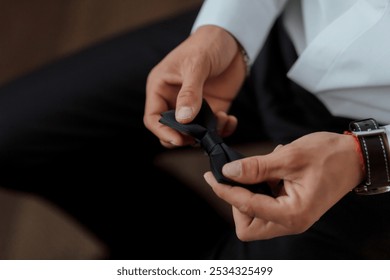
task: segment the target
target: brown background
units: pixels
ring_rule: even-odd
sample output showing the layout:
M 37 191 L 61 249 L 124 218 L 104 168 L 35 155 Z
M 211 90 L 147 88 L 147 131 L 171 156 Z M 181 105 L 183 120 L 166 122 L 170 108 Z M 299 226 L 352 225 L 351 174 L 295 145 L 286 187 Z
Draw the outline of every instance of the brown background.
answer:
M 53 60 L 123 31 L 133 29 L 155 20 L 175 14 L 200 4 L 201 0 L 113 0 L 107 1 L 85 0 L 0 0 L 0 85 Z M 105 258 L 105 247 L 80 225 L 48 202 L 33 196 L 7 191 L 0 188 L 0 259 L 86 259 Z
M 200 5 L 202 0 L 112 0 L 108 1 L 86 0 L 0 0 L 0 86 L 5 83 L 56 59 L 114 35 L 184 11 Z M 89 232 L 60 209 L 39 197 L 2 189 L 0 185 L 0 259 L 98 259 L 106 257 L 106 248 Z M 195 150 L 185 153 L 173 150 L 163 154 L 156 159 L 156 164 L 190 183 L 190 187 L 201 193 L 225 218 L 231 221 L 231 207 L 215 196 L 202 177 L 203 173 L 209 169 L 208 159 L 201 150 Z M 255 144 L 237 147 L 240 152 L 247 155 L 262 154 L 272 151 L 273 145 L 269 143 Z M 198 168 L 183 168 L 189 161 Z
M 111 35 L 140 26 L 144 24 L 185 10 L 200 4 L 201 0 L 112 0 L 106 1 L 88 0 L 0 0 L 0 84 L 53 59 L 64 54 L 71 52 Z

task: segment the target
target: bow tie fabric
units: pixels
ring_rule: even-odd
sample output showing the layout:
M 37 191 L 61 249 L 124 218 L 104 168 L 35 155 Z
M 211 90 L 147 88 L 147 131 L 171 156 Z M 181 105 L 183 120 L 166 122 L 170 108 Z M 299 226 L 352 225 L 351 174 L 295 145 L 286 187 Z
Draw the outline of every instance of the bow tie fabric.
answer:
M 210 158 L 210 169 L 217 181 L 220 183 L 237 186 L 245 187 L 253 192 L 271 195 L 271 191 L 269 187 L 266 183 L 262 183 L 253 185 L 244 185 L 226 178 L 222 173 L 222 168 L 226 163 L 243 158 L 245 156 L 234 150 L 224 143 L 222 138 L 218 134 L 216 129 L 217 125 L 217 121 L 210 107 L 204 99 L 200 111 L 196 117 L 191 123 L 183 124 L 176 121 L 175 114 L 175 110 L 167 111 L 161 114 L 160 122 L 184 134 L 192 136 L 200 145 Z

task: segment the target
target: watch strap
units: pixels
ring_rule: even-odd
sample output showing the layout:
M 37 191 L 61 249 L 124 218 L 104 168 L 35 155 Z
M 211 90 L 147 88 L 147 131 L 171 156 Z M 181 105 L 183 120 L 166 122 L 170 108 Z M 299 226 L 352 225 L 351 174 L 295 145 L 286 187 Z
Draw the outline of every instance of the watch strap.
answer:
M 365 181 L 354 189 L 358 194 L 375 194 L 390 191 L 390 183 L 389 156 L 387 138 L 385 129 L 379 127 L 378 123 L 373 118 L 350 122 L 350 130 L 359 140 L 365 164 L 366 176 Z

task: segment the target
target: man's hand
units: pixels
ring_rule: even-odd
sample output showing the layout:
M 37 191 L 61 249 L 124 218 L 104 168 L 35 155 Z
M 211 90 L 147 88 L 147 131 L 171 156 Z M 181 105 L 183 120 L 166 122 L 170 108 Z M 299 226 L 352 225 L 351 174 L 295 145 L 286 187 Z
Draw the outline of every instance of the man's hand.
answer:
M 161 113 L 171 109 L 176 109 L 176 120 L 182 123 L 191 122 L 200 110 L 202 99 L 206 98 L 218 120 L 218 129 L 222 137 L 230 135 L 235 130 L 237 123 L 236 117 L 225 114 L 243 83 L 245 76 L 245 65 L 236 41 L 228 32 L 216 26 L 202 26 L 171 52 L 157 65 L 153 68 L 148 77 L 146 88 L 146 99 L 144 119 L 145 126 L 160 139 L 161 144 L 167 147 L 181 146 L 192 143 L 194 139 L 183 135 L 166 126 L 159 123 Z
M 226 164 L 223 169 L 223 174 L 227 177 L 241 183 L 250 184 L 267 181 L 275 192 L 275 197 L 252 193 L 246 189 L 219 184 L 210 172 L 205 174 L 205 178 L 218 196 L 232 205 L 237 236 L 244 241 L 267 239 L 279 236 L 302 233 L 312 225 L 330 208 L 363 180 L 364 175 L 361 156 L 357 151 L 354 136 L 332 133 L 320 132 L 307 135 L 287 145 L 278 147 L 269 155 L 249 157 Z

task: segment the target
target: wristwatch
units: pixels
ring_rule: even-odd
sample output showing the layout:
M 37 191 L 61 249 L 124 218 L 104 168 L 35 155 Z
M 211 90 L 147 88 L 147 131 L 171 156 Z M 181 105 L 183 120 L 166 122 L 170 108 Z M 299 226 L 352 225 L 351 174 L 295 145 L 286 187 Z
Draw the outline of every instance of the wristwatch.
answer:
M 368 195 L 384 193 L 390 191 L 390 170 L 389 149 L 386 130 L 379 126 L 375 119 L 370 118 L 351 122 L 349 126 L 350 132 L 358 138 L 363 156 L 365 165 L 366 177 L 364 181 L 353 189 L 357 194 Z

